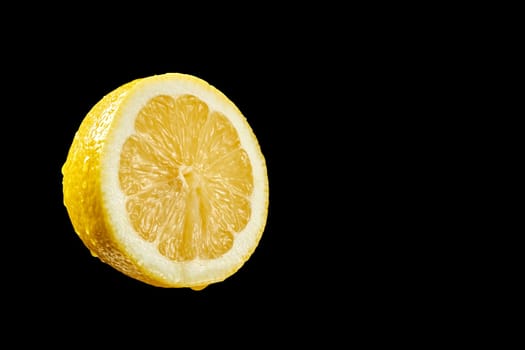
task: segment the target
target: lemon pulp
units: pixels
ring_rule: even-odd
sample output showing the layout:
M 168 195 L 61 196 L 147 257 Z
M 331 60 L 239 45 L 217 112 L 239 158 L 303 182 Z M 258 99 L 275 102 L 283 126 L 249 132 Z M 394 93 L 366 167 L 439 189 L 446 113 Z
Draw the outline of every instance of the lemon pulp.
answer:
M 241 147 L 237 132 L 225 116 L 218 112 L 210 110 L 208 106 L 196 96 L 186 95 L 175 97 L 160 95 L 151 99 L 139 113 L 135 122 L 136 133 L 127 139 L 122 149 L 119 172 L 119 178 L 121 189 L 127 197 L 126 208 L 135 231 L 145 240 L 156 244 L 160 253 L 172 260 L 185 261 L 196 259 L 211 259 L 219 257 L 231 248 L 236 232 L 240 232 L 246 225 L 250 216 L 250 203 L 248 198 L 253 190 L 253 179 L 251 166 L 245 151 Z

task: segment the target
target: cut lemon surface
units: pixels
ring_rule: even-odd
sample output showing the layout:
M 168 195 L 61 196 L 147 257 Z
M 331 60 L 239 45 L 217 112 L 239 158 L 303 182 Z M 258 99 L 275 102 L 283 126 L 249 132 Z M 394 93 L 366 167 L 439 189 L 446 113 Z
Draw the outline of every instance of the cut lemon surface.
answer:
M 266 225 L 269 193 L 266 163 L 256 137 L 246 119 L 233 102 L 217 89 L 201 79 L 191 75 L 176 73 L 168 73 L 137 79 L 121 86 L 103 97 L 87 114 L 75 135 L 62 170 L 64 203 L 75 231 L 92 254 L 119 271 L 142 282 L 161 287 L 187 287 L 198 290 L 210 284 L 223 281 L 240 269 L 256 249 Z

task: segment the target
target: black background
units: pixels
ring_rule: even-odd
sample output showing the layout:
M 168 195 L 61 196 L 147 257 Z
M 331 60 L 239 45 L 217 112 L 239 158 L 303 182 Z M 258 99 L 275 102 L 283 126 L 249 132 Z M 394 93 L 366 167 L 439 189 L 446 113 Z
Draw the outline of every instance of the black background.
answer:
M 187 329 L 200 329 L 202 340 L 214 339 L 213 330 L 226 330 L 226 343 L 240 340 L 232 334 L 243 333 L 254 342 L 316 338 L 325 340 L 363 338 L 378 341 L 426 329 L 418 321 L 432 315 L 443 301 L 430 293 L 441 287 L 427 278 L 435 272 L 433 265 L 423 263 L 435 250 L 427 235 L 440 226 L 440 218 L 432 217 L 427 201 L 433 190 L 426 178 L 430 169 L 422 162 L 433 154 L 420 146 L 431 136 L 426 120 L 410 116 L 431 115 L 438 109 L 425 85 L 440 71 L 428 58 L 434 53 L 422 45 L 433 37 L 389 18 L 388 10 L 377 20 L 375 11 L 360 21 L 361 12 L 312 8 L 309 13 L 273 11 L 254 17 L 252 9 L 227 21 L 203 21 L 199 31 L 180 17 L 163 19 L 157 8 L 151 26 L 142 25 L 141 16 L 120 18 L 98 14 L 95 22 L 66 17 L 55 23 L 45 21 L 29 33 L 8 41 L 4 66 L 9 82 L 4 134 L 6 172 L 10 182 L 6 212 L 8 252 L 4 256 L 5 289 L 12 292 L 15 327 L 36 328 L 58 319 L 61 325 L 89 324 L 102 330 L 130 324 L 118 337 L 145 332 L 173 331 L 174 336 L 185 336 Z M 203 290 L 156 288 L 134 280 L 93 258 L 75 234 L 63 204 L 61 169 L 76 131 L 88 110 L 107 93 L 132 79 L 169 72 L 189 73 L 204 79 L 224 93 L 240 108 L 255 132 L 267 161 L 271 201 L 266 229 L 254 254 L 236 274 Z

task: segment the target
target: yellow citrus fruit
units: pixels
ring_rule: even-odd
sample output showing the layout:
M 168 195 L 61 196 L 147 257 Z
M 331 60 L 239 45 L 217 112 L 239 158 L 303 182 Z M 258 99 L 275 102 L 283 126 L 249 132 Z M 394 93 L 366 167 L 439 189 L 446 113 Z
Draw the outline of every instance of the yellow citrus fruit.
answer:
M 216 88 L 199 78 L 187 74 L 167 73 L 137 79 L 122 85 L 103 97 L 86 115 L 74 137 L 65 162 L 62 167 L 64 203 L 75 231 L 93 255 L 122 273 L 148 284 L 163 287 L 186 287 L 198 290 L 210 284 L 223 281 L 240 269 L 253 253 L 261 238 L 266 224 L 269 199 L 269 190 L 266 163 L 258 141 L 246 119 L 234 103 Z

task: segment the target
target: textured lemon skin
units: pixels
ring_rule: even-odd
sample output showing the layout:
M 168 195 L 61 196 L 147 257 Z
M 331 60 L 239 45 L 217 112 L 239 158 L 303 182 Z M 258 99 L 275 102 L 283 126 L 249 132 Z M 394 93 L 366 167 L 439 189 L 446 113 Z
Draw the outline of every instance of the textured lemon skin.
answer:
M 114 121 L 120 117 L 119 109 L 126 97 L 142 79 L 136 79 L 116 89 L 103 97 L 87 114 L 75 135 L 65 162 L 62 168 L 64 203 L 75 231 L 91 253 L 102 261 L 128 276 L 151 285 L 161 287 L 188 287 L 198 291 L 210 284 L 222 281 L 237 271 L 255 250 L 256 245 L 248 251 L 242 262 L 212 279 L 191 284 L 168 281 L 147 270 L 131 255 L 126 250 L 116 239 L 108 217 L 108 211 L 105 205 L 101 184 L 102 174 L 101 166 L 103 157 L 107 151 L 106 141 L 111 139 L 111 128 Z M 265 189 L 266 194 L 265 212 L 261 214 L 266 218 L 268 202 L 268 186 L 266 177 Z M 261 238 L 264 228 L 262 226 L 257 234 L 257 242 Z M 187 79 L 194 79 L 188 75 Z
M 140 266 L 126 255 L 122 253 L 122 249 L 114 239 L 106 215 L 107 211 L 103 207 L 103 201 L 101 189 L 101 157 L 110 127 L 117 111 L 117 107 L 138 80 L 136 80 L 122 86 L 103 97 L 89 112 L 84 119 L 75 135 L 66 160 L 62 168 L 64 203 L 75 231 L 94 256 L 127 275 L 153 285 L 162 286 L 158 281 L 152 279 L 142 272 Z

